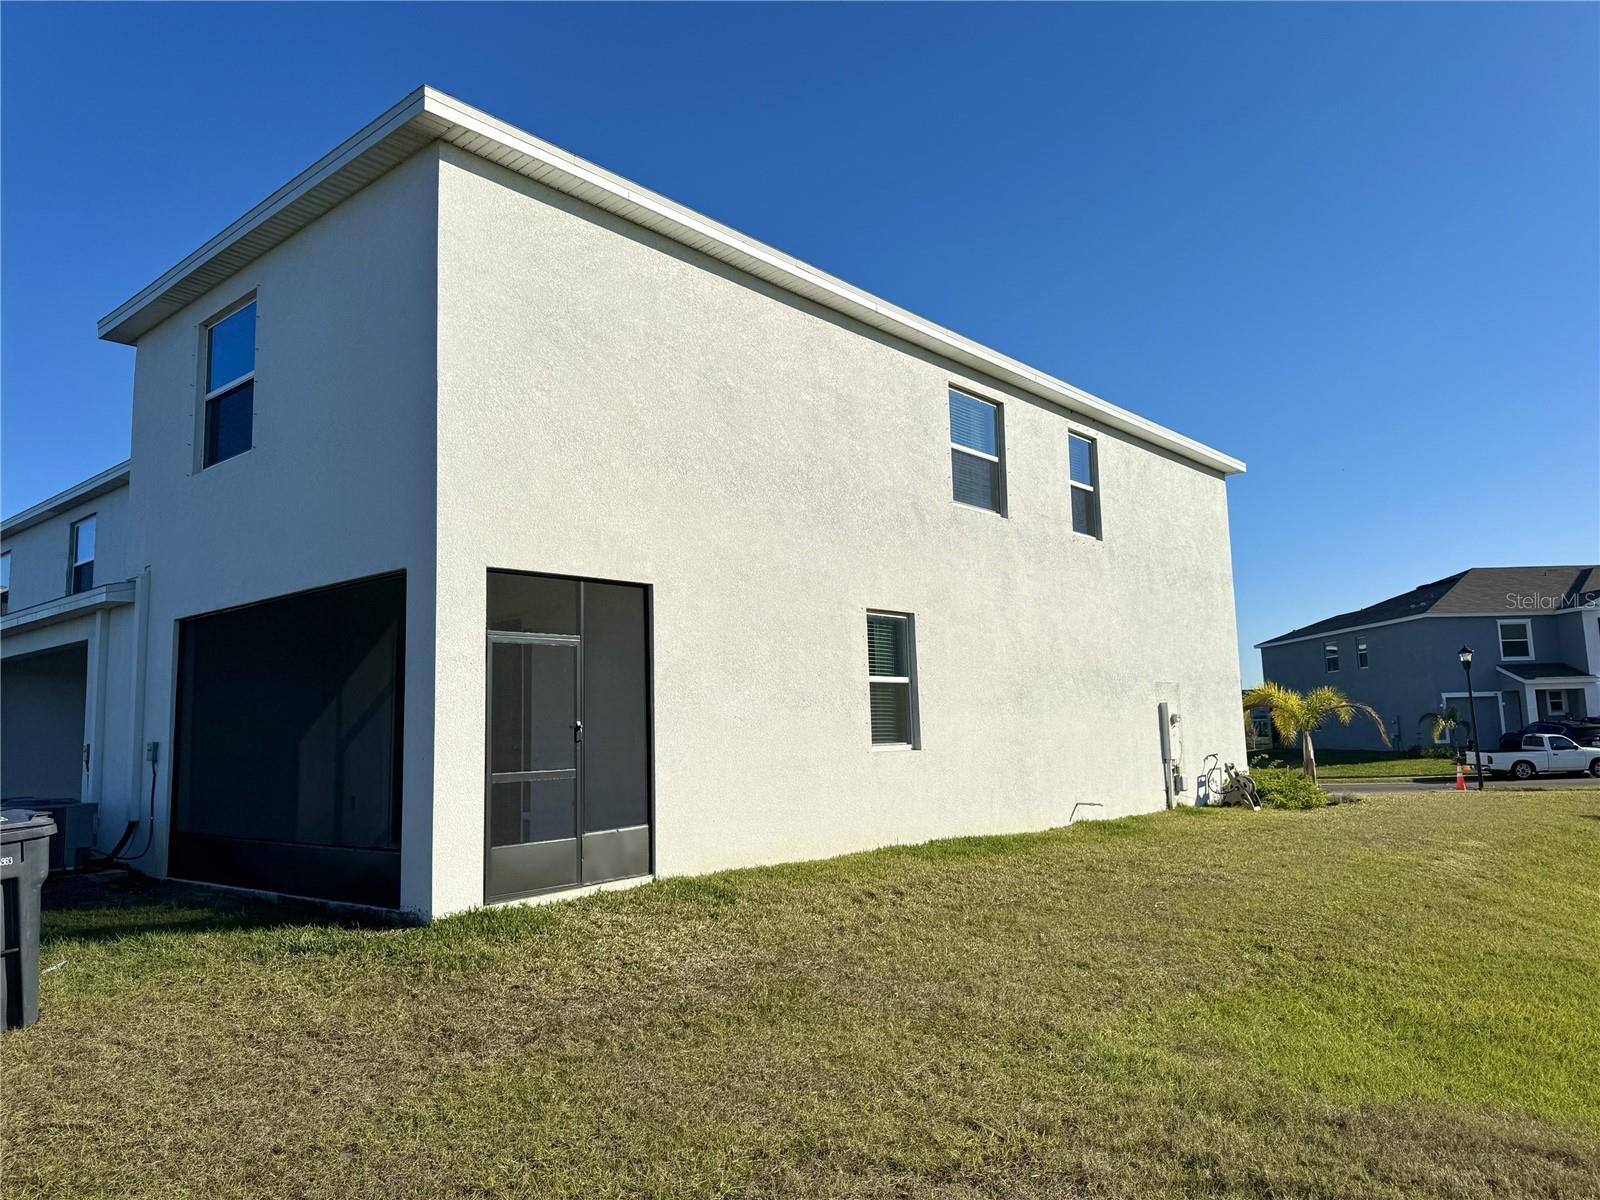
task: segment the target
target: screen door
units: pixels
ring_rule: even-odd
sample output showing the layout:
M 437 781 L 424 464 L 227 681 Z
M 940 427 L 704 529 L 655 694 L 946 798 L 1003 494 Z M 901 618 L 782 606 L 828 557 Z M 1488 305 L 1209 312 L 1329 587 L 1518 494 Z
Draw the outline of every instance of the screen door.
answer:
M 578 637 L 493 633 L 489 639 L 489 804 L 488 895 L 507 896 L 578 884 L 582 877 L 579 836 L 583 726 L 581 722 L 581 646 Z

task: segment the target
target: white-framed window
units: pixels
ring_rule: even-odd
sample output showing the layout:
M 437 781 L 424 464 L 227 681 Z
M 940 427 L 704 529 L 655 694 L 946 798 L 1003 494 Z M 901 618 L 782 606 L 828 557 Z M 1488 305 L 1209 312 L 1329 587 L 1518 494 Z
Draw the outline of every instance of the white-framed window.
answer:
M 1532 660 L 1534 656 L 1530 622 L 1523 619 L 1497 621 L 1501 659 L 1510 661 L 1521 660 Z
M 1002 413 L 999 405 L 950 387 L 948 391 L 953 499 L 959 503 L 1004 514 L 1004 478 Z
M 70 533 L 68 594 L 78 594 L 94 587 L 94 567 L 96 532 L 96 514 L 90 514 L 72 524 Z
M 0 615 L 7 613 L 9 606 L 9 587 L 11 568 L 11 551 L 0 552 Z
M 1550 690 L 1546 692 L 1548 713 L 1552 716 L 1560 716 L 1566 713 L 1564 692 L 1559 690 Z
M 1339 648 L 1337 642 L 1327 642 L 1324 647 L 1325 673 L 1337 673 L 1340 668 L 1340 661 Z
M 871 611 L 866 614 L 867 646 L 871 743 L 875 747 L 896 747 L 911 748 L 917 746 L 917 716 L 913 617 L 909 614 Z
M 1097 447 L 1094 439 L 1077 433 L 1069 433 L 1069 475 L 1072 525 L 1075 532 L 1097 538 L 1102 535 L 1098 478 Z
M 1358 669 L 1367 669 L 1369 666 L 1369 660 L 1367 642 L 1363 639 L 1357 639 L 1356 646 L 1357 663 Z
M 204 361 L 205 365 L 201 468 L 205 468 L 252 449 L 256 339 L 256 299 L 252 296 L 204 325 Z

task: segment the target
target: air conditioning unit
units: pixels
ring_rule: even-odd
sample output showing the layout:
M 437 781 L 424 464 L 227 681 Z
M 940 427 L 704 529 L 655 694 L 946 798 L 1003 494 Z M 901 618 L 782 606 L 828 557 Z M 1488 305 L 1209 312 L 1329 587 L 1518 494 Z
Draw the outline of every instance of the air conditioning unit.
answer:
M 70 799 L 40 799 L 28 797 L 6 797 L 4 808 L 21 808 L 47 814 L 54 820 L 58 831 L 49 841 L 49 871 L 54 872 L 77 869 L 87 865 L 93 851 L 98 804 Z

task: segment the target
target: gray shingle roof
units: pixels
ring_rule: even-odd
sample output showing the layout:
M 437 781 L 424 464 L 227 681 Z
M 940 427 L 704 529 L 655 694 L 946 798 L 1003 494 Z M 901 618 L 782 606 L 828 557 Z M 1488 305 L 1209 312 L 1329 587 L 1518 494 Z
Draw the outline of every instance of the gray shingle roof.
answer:
M 1561 662 L 1534 662 L 1530 663 L 1501 663 L 1498 670 L 1522 680 L 1529 680 L 1551 678 L 1574 678 L 1589 679 L 1593 677 L 1587 670 Z
M 1335 630 L 1357 629 L 1406 617 L 1422 615 L 1512 613 L 1539 615 L 1600 600 L 1600 565 L 1491 567 L 1471 568 L 1361 609 L 1333 616 L 1264 641 L 1260 646 Z

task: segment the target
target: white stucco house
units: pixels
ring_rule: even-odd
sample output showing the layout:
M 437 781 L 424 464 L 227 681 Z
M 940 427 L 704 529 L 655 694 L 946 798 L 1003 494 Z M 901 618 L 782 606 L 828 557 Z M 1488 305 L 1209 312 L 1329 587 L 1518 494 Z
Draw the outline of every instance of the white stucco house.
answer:
M 943 836 L 1028 830 L 1156 809 L 1170 801 L 1159 705 L 1188 802 L 1203 753 L 1244 760 L 1225 482 L 1241 462 L 927 321 L 430 89 L 418 89 L 102 319 L 99 336 L 136 348 L 131 461 L 16 516 L 0 529 L 15 575 L 0 628 L 8 748 L 23 725 L 52 726 L 5 761 L 5 795 L 73 794 L 100 802 L 97 843 L 160 875 L 443 915 L 489 902 L 557 895 L 649 877 L 816 857 Z M 92 515 L 92 573 L 72 563 Z

